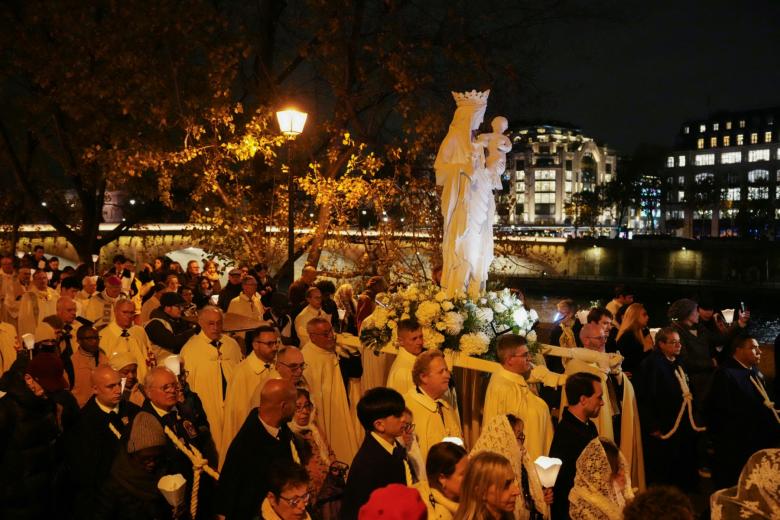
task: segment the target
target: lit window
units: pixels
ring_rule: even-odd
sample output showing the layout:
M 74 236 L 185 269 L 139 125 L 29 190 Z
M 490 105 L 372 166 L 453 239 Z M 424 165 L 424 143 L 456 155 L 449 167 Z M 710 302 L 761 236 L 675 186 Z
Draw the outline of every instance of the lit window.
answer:
M 680 167 L 684 167 L 686 164 L 686 158 L 684 155 L 680 155 L 679 157 L 678 155 L 678 166 Z
M 667 167 L 671 168 L 674 167 L 675 163 L 674 157 L 670 156 L 667 160 Z
M 722 140 L 723 142 L 723 146 L 730 146 L 730 136 L 726 135 L 724 135 Z
M 771 142 L 772 140 L 772 132 L 770 131 L 766 131 L 764 135 L 764 142 L 767 143 Z
M 741 197 L 741 193 L 740 188 L 736 187 L 734 188 L 728 188 L 726 191 L 725 196 L 726 200 L 731 201 L 739 201 Z
M 701 124 L 699 128 L 700 133 L 702 133 L 706 131 L 706 126 L 705 124 Z
M 739 147 L 740 146 L 744 144 L 744 138 L 743 134 L 739 134 L 737 136 L 736 143 Z
M 714 175 L 711 173 L 700 173 L 695 176 L 695 179 L 697 183 L 705 182 L 710 180 L 714 180 Z
M 750 143 L 753 144 L 757 144 L 758 142 L 758 134 L 756 133 L 751 133 L 750 138 Z
M 726 152 L 721 154 L 721 164 L 733 164 L 741 162 L 742 159 L 741 152 Z
M 573 175 L 571 171 L 566 171 L 565 176 L 565 180 L 568 181 L 572 181 L 572 177 Z
M 689 134 L 690 132 L 690 128 L 689 126 L 685 126 L 684 128 L 684 132 L 685 134 Z
M 569 181 L 565 182 L 565 192 L 567 193 L 571 193 L 572 191 L 572 182 L 567 182 Z
M 739 128 L 745 128 L 745 120 L 740 120 L 739 123 Z
M 525 189 L 525 183 L 522 181 L 520 181 L 516 183 L 516 192 L 521 194 L 524 193 Z
M 713 125 L 713 129 L 714 131 L 718 131 L 719 129 L 719 123 L 714 123 Z
M 556 177 L 556 170 L 535 170 L 535 181 L 544 180 L 550 180 L 554 181 Z
M 710 140 L 710 147 L 712 148 L 717 147 L 717 137 L 711 137 Z
M 682 202 L 683 201 L 685 200 L 685 192 L 683 191 L 678 191 L 678 201 Z
M 703 149 L 704 147 L 704 140 L 703 138 L 699 138 L 697 141 L 697 149 Z
M 766 160 L 770 160 L 770 149 L 762 149 L 760 150 L 750 150 L 748 153 L 748 162 L 753 162 Z
M 715 154 L 699 154 L 695 156 L 695 166 L 715 165 Z
M 535 203 L 546 204 L 550 204 L 555 203 L 555 193 L 535 193 L 534 197 L 535 199 Z
M 763 182 L 769 182 L 769 170 L 753 170 L 748 173 L 748 180 L 750 183 Z
M 725 124 L 726 129 L 728 130 L 732 129 L 732 123 L 731 121 L 727 121 Z
M 678 179 L 678 184 L 683 185 L 684 185 L 685 181 L 685 177 L 683 176 L 679 176 Z
M 748 200 L 767 200 L 769 197 L 769 191 L 768 187 L 764 186 L 758 187 L 748 187 Z

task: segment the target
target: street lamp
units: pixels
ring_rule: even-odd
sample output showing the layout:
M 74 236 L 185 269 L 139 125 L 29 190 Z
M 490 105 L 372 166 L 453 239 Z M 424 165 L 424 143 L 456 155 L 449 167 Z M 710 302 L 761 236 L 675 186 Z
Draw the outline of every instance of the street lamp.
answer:
M 287 139 L 288 163 L 288 253 L 289 282 L 291 285 L 294 280 L 294 175 L 292 168 L 293 148 L 293 142 L 303 131 L 307 117 L 307 113 L 298 111 L 292 108 L 290 108 L 277 112 L 276 114 L 280 129 Z

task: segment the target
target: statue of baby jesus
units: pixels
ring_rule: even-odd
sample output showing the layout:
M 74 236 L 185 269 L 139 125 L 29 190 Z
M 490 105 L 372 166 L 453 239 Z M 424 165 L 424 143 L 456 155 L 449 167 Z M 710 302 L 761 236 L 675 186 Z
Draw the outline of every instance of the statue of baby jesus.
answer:
M 505 117 L 499 116 L 491 120 L 492 133 L 480 134 L 477 138 L 477 142 L 487 149 L 488 153 L 486 160 L 486 168 L 490 173 L 490 177 L 493 183 L 493 189 L 502 189 L 501 178 L 505 171 L 506 167 L 506 154 L 512 150 L 512 144 L 510 140 L 504 133 L 508 127 L 508 121 Z

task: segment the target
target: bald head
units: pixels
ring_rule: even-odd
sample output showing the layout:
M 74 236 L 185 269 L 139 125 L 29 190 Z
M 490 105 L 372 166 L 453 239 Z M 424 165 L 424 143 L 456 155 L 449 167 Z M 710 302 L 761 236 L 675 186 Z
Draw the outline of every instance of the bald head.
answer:
M 110 408 L 117 406 L 121 398 L 121 377 L 119 373 L 106 364 L 93 369 L 91 376 L 91 382 L 95 399 L 101 404 Z
M 601 352 L 605 352 L 607 337 L 602 327 L 595 323 L 588 323 L 583 326 L 580 332 L 580 338 L 584 348 Z
M 270 379 L 265 382 L 260 393 L 260 404 L 259 411 L 260 417 L 263 421 L 272 426 L 277 427 L 283 423 L 291 420 L 294 412 L 297 393 L 295 388 L 291 381 L 280 379 Z

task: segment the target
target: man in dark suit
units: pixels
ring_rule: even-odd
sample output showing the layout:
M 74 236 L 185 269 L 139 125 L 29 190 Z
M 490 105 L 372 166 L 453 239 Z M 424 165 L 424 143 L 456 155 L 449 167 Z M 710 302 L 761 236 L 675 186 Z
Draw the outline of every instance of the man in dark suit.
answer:
M 712 436 L 715 450 L 713 476 L 717 489 L 735 485 L 743 467 L 751 455 L 760 449 L 780 447 L 780 425 L 773 405 L 768 397 L 763 376 L 758 369 L 761 351 L 756 340 L 748 336 L 736 339 L 729 347 L 731 355 L 716 369 L 713 385 L 705 405 L 709 431 Z
M 405 485 L 412 485 L 411 469 L 406 458 L 406 451 L 396 440 L 403 432 L 406 427 L 406 421 L 403 416 L 405 405 L 403 397 L 395 390 L 384 387 L 376 387 L 366 392 L 357 405 L 358 417 L 366 432 L 364 440 L 353 461 L 345 489 L 340 516 L 342 520 L 357 520 L 360 507 L 368 501 L 369 497 L 374 490 L 395 483 Z
M 119 373 L 106 365 L 96 367 L 90 376 L 94 394 L 80 411 L 79 423 L 66 435 L 66 457 L 69 473 L 73 478 L 72 483 L 75 487 L 74 518 L 91 518 L 97 492 L 108 477 L 114 459 L 133 419 L 140 409 L 137 405 L 121 399 L 121 378 Z
M 571 375 L 566 381 L 565 387 L 566 397 L 569 404 L 564 410 L 554 435 L 550 451 L 550 457 L 559 458 L 563 461 L 554 487 L 551 511 L 553 520 L 569 520 L 569 506 L 568 495 L 574 484 L 577 459 L 589 442 L 598 436 L 596 425 L 589 419 L 597 417 L 603 404 L 601 379 L 594 374 L 582 372 Z
M 259 407 L 252 410 L 228 449 L 219 480 L 216 511 L 219 519 L 242 520 L 256 517 L 270 489 L 268 473 L 273 465 L 283 461 L 293 461 L 300 464 L 304 459 L 303 445 L 288 428 L 287 424 L 292 418 L 295 411 L 296 391 L 291 382 L 279 379 L 268 379 L 261 390 Z

